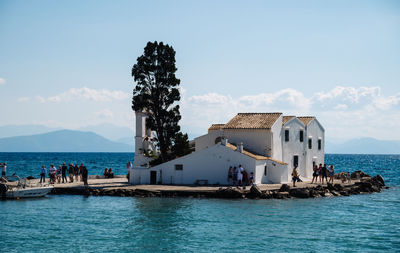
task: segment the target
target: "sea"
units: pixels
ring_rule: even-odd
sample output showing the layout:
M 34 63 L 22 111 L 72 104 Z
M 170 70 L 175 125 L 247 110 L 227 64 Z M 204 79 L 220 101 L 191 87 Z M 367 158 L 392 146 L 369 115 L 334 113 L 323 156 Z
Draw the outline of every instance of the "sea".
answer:
M 326 154 L 326 163 L 335 165 L 336 172 L 361 170 L 370 175 L 381 174 L 390 188 L 378 193 L 351 196 L 308 199 L 230 200 L 218 199 L 176 198 L 150 198 L 95 196 L 52 195 L 37 199 L 0 201 L 0 252 L 400 252 L 400 155 L 352 155 Z M 68 163 L 84 163 L 91 174 L 102 174 L 105 167 L 111 167 L 116 174 L 126 174 L 126 163 L 133 160 L 133 153 L 0 153 L 0 162 L 8 162 L 8 174 L 16 173 L 22 177 L 31 176 L 38 177 L 41 165 Z

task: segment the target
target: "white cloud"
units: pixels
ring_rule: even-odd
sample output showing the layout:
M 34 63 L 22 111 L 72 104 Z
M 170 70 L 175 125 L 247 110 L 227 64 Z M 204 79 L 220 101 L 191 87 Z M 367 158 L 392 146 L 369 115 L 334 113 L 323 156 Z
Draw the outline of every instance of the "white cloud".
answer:
M 361 87 L 359 88 L 349 87 L 338 86 L 327 92 L 317 92 L 314 97 L 318 101 L 323 102 L 327 100 L 339 99 L 339 98 L 344 101 L 348 101 L 352 103 L 359 103 L 361 98 L 372 98 L 380 96 L 381 91 L 380 87 Z
M 211 93 L 187 97 L 183 94 L 181 102 L 182 124 L 186 128 L 196 129 L 197 133 L 205 133 L 210 124 L 217 123 L 225 123 L 235 115 L 240 112 L 281 112 L 286 115 L 315 115 L 324 126 L 328 137 L 344 139 L 366 136 L 385 139 L 391 138 L 400 139 L 400 133 L 396 135 L 386 133 L 397 133 L 396 126 L 400 125 L 400 115 L 396 106 L 400 106 L 400 93 L 390 96 L 384 96 L 381 92 L 381 87 L 346 87 L 338 86 L 331 90 L 318 92 L 313 95 L 307 96 L 298 90 L 290 89 L 283 89 L 273 93 L 266 93 L 233 97 L 227 94 Z M 393 125 L 391 131 L 388 125 Z
M 97 89 L 92 89 L 85 87 L 80 88 L 72 88 L 67 91 L 57 95 L 45 98 L 41 96 L 36 97 L 41 103 L 48 102 L 52 102 L 56 103 L 61 102 L 66 102 L 78 100 L 86 100 L 98 102 L 108 102 L 118 100 L 123 100 L 129 98 L 131 94 L 121 91 L 117 90 Z
M 6 80 L 4 78 L 0 78 L 0 85 L 5 85 L 6 84 Z
M 395 94 L 397 95 L 387 97 L 381 96 L 374 99 L 374 105 L 378 108 L 383 110 L 387 110 L 391 108 L 391 107 L 399 104 L 400 102 L 400 93 Z

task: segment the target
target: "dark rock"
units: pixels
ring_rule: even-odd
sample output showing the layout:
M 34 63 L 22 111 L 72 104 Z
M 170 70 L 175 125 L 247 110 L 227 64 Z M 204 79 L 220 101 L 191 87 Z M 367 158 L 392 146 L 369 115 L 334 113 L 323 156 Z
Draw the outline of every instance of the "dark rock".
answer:
M 262 191 L 257 187 L 259 186 L 253 185 L 250 189 L 249 193 L 245 195 L 248 197 L 251 198 L 261 198 L 263 195 Z
M 282 185 L 279 190 L 279 192 L 289 192 L 290 190 L 290 186 L 286 184 L 282 184 Z
M 330 193 L 334 196 L 339 196 L 340 194 L 340 193 L 334 190 L 330 191 Z
M 381 192 L 381 188 L 375 185 L 374 184 L 371 188 L 372 191 L 375 192 Z
M 335 191 L 339 191 L 339 192 L 343 190 L 343 186 L 340 184 L 335 184 L 333 187 Z
M 294 188 L 289 191 L 290 196 L 298 198 L 306 198 L 310 197 L 310 193 L 309 189 L 305 188 Z
M 378 182 L 380 186 L 385 186 L 385 183 L 383 177 L 379 174 L 377 175 L 371 179 L 375 182 Z
M 349 196 L 350 195 L 348 191 L 343 190 L 343 191 L 340 192 L 340 195 L 345 196 Z
M 222 198 L 243 198 L 244 196 L 243 192 L 240 189 L 236 188 L 229 187 L 227 188 L 219 188 L 216 193 L 216 196 Z
M 310 197 L 314 197 L 312 198 L 316 197 L 320 197 L 320 194 L 314 189 L 310 189 L 309 192 Z
M 332 190 L 334 190 L 334 186 L 330 183 L 327 184 L 327 189 L 331 191 Z
M 364 181 L 366 182 L 361 182 L 361 183 L 358 188 L 359 188 L 360 191 L 363 192 L 372 192 L 372 183 L 369 181 Z M 353 188 L 356 189 L 357 189 L 357 188 Z
M 32 176 L 29 176 L 25 178 L 29 180 L 35 179 L 36 179 L 36 178 Z
M 274 192 L 272 196 L 274 197 L 272 198 L 279 199 L 289 198 L 290 196 L 289 192 L 281 192 L 277 191 L 279 192 Z
M 352 173 L 351 174 L 351 179 L 360 179 L 366 177 L 370 177 L 370 176 L 362 171 L 358 170 L 359 171 L 356 171 Z

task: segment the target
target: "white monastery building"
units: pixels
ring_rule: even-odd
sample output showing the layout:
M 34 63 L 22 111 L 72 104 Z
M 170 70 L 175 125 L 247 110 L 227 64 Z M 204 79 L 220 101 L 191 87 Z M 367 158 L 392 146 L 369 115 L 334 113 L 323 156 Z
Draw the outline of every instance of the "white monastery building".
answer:
M 290 182 L 292 169 L 297 164 L 301 179 L 306 180 L 312 178 L 314 164 L 324 163 L 324 129 L 315 117 L 284 116 L 280 113 L 239 113 L 226 124 L 212 124 L 207 134 L 195 138 L 195 151 L 190 154 L 150 168 L 148 164 L 151 159 L 147 155 L 149 151 L 156 151 L 151 141 L 153 137 L 152 132 L 146 128 L 146 114 L 142 112 L 136 112 L 136 129 L 134 167 L 130 170 L 130 184 L 165 184 L 190 185 L 202 183 L 207 184 L 228 185 L 228 170 L 230 166 L 242 166 L 249 175 L 253 172 L 255 184 L 284 183 Z

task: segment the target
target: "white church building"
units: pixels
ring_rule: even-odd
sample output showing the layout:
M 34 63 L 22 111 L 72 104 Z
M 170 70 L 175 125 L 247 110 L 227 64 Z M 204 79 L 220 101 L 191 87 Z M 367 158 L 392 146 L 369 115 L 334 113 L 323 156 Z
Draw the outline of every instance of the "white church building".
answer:
M 130 184 L 164 184 L 191 185 L 200 183 L 207 184 L 228 185 L 228 170 L 230 166 L 242 166 L 249 175 L 253 172 L 255 184 L 282 183 L 288 183 L 291 179 L 291 174 L 293 166 L 297 165 L 301 178 L 306 180 L 311 178 L 314 164 L 324 163 L 324 129 L 315 117 L 284 116 L 280 113 L 239 113 L 226 124 L 212 124 L 207 134 L 195 138 L 195 151 L 190 154 L 153 167 L 149 167 L 149 151 L 156 149 L 151 141 L 153 137 L 152 132 L 146 128 L 146 113 L 136 112 L 136 129 L 134 167 L 130 170 Z

